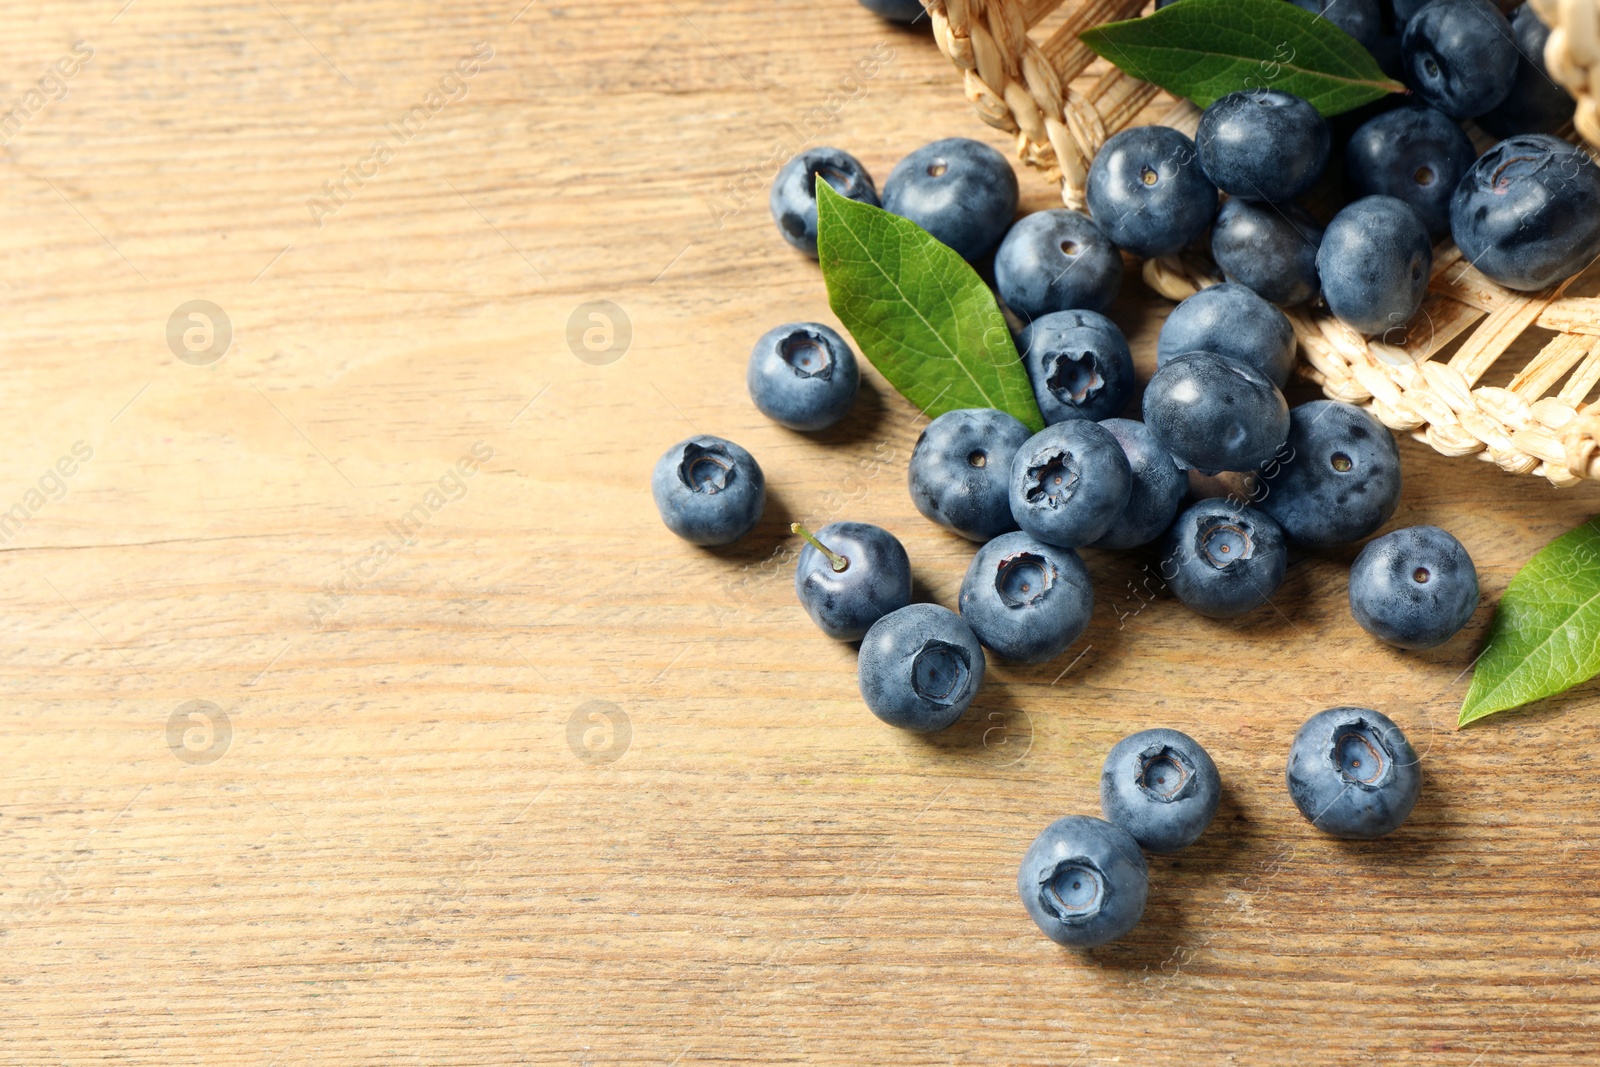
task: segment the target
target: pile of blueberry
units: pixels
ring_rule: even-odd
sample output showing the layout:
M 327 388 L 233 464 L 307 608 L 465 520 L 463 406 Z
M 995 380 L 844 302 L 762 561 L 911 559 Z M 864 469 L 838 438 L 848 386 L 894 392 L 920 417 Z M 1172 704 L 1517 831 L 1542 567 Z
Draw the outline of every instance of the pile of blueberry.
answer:
M 1538 289 L 1571 276 L 1600 254 L 1600 169 L 1568 142 L 1522 128 L 1550 121 L 1518 64 L 1539 62 L 1537 51 L 1520 51 L 1532 13 L 1517 13 L 1518 47 L 1485 46 L 1472 20 L 1504 17 L 1484 0 L 1433 0 L 1410 16 L 1400 48 L 1415 91 L 1340 138 L 1306 100 L 1272 89 L 1229 94 L 1205 110 L 1195 141 L 1169 127 L 1135 127 L 1111 137 L 1091 165 L 1086 214 L 1057 208 L 1016 218 L 1019 184 L 1006 158 L 979 142 L 956 138 L 930 143 L 899 162 L 882 187 L 849 152 L 815 147 L 791 159 L 774 180 L 769 205 L 786 241 L 817 256 L 816 182 L 912 221 L 991 275 L 1046 425 L 1038 434 L 998 409 L 962 409 L 939 414 L 920 435 L 908 464 L 909 494 L 924 517 L 979 545 L 960 587 L 958 610 L 913 601 L 910 561 L 901 541 L 881 526 L 848 520 L 806 531 L 794 578 L 799 602 L 829 638 L 859 643 L 858 682 L 867 707 L 886 724 L 925 733 L 958 721 L 982 686 L 987 654 L 1030 665 L 1059 657 L 1089 625 L 1094 593 L 1079 550 L 1159 546 L 1161 578 L 1184 605 L 1213 618 L 1238 617 L 1266 605 L 1284 578 L 1291 548 L 1321 550 L 1366 540 L 1394 516 L 1402 489 L 1398 449 L 1387 429 L 1362 408 L 1323 399 L 1290 408 L 1282 395 L 1295 360 L 1295 335 L 1281 307 L 1320 299 L 1341 321 L 1370 336 L 1403 327 L 1420 306 L 1432 267 L 1432 240 L 1448 231 L 1481 271 L 1510 288 Z M 1097 945 L 1127 932 L 1142 913 L 1148 867 L 1139 850 L 1172 851 L 1198 838 L 1216 810 L 1219 778 L 1209 755 L 1185 734 L 1160 729 L 1133 735 L 1111 752 L 1101 786 L 1105 821 L 1073 815 L 1046 828 L 1023 860 L 1018 889 L 1040 928 L 1062 944 Z M 1296 736 L 1286 776 L 1291 797 L 1313 826 L 1341 837 L 1378 838 L 1403 822 L 1421 789 L 1416 757 L 1397 725 L 1372 709 L 1340 707 L 1315 715 Z M 1350 572 L 1351 614 L 1373 636 L 1403 649 L 1435 648 L 1461 630 L 1479 604 L 1477 571 L 1462 544 L 1437 526 L 1396 529 L 1365 544 Z M 861 378 L 851 344 L 825 324 L 798 322 L 773 328 L 757 341 L 746 371 L 751 400 L 772 420 L 802 433 L 825 429 L 849 415 Z M 676 444 L 656 463 L 651 488 L 665 525 L 696 545 L 729 544 L 757 525 L 766 499 L 763 470 L 743 447 L 700 434 Z M 1160 330 L 1156 370 L 1142 393 L 1141 420 L 1125 417 L 1138 389 L 1126 337 L 1107 314 L 1123 282 L 1123 254 L 1171 256 L 1210 233 L 1211 253 L 1229 280 L 1180 302 Z M 1324 226 L 1295 200 L 1319 184 L 1339 152 L 1352 200 Z M 1457 120 L 1492 109 L 1517 130 L 1479 159 Z M 1248 490 L 1220 497 L 1206 476 L 1233 471 Z

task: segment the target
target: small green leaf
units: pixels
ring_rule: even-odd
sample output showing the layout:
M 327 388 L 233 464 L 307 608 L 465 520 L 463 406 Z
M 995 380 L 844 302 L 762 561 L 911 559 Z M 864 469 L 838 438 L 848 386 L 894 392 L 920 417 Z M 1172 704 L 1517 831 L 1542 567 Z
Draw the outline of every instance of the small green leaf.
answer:
M 1503 597 L 1485 650 L 1477 662 L 1471 686 L 1461 710 L 1458 725 L 1556 694 L 1600 674 L 1600 528 L 1593 521 L 1553 541 L 1530 560 L 1514 578 Z
M 1364 47 L 1328 20 L 1285 0 L 1180 0 L 1145 17 L 1097 26 L 1079 34 L 1089 47 L 1127 73 L 1205 107 L 1231 92 L 1255 88 L 1279 89 L 1305 98 L 1326 116 L 1347 111 L 1391 93 L 1405 91 L 1405 86 L 1387 77 Z
M 897 390 L 930 418 L 955 409 L 988 407 L 1006 411 L 1036 432 L 1045 426 L 1029 380 L 992 292 L 961 256 L 909 220 L 837 194 L 826 181 L 818 181 L 818 252 L 831 307 L 851 333 L 862 352 Z

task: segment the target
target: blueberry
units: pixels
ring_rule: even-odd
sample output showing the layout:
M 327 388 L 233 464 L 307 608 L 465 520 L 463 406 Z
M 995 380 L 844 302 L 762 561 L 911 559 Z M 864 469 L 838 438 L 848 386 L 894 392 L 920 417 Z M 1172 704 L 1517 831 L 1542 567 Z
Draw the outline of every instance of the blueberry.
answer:
M 1178 304 L 1161 327 L 1157 348 L 1158 367 L 1187 352 L 1202 351 L 1232 358 L 1257 368 L 1280 389 L 1287 384 L 1296 359 L 1296 338 L 1291 324 L 1281 310 L 1246 286 L 1231 282 L 1206 287 Z
M 1404 200 L 1417 214 L 1432 235 L 1441 235 L 1449 230 L 1449 203 L 1457 184 L 1473 163 L 1477 155 L 1469 137 L 1453 119 L 1439 111 L 1425 106 L 1409 106 L 1387 111 L 1367 121 L 1355 131 L 1347 144 L 1345 166 L 1348 185 L 1357 197 L 1381 194 Z
M 1399 727 L 1387 717 L 1370 709 L 1349 706 L 1327 709 L 1312 716 L 1297 732 L 1289 753 L 1286 776 L 1290 796 L 1304 817 L 1316 828 L 1335 837 L 1362 840 L 1377 839 L 1397 829 L 1412 811 L 1421 791 L 1421 775 L 1419 757 Z
M 1326 18 L 1331 23 L 1369 49 L 1376 44 L 1382 29 L 1381 14 L 1377 0 L 1292 0 L 1297 6 Z
M 1215 618 L 1230 618 L 1248 613 L 1267 603 L 1282 581 L 1287 565 L 1287 549 L 1281 529 L 1263 512 L 1219 497 L 1200 501 L 1181 514 L 1170 531 L 1161 575 L 1182 603 L 1198 613 Z
M 948 138 L 921 147 L 897 164 L 884 185 L 883 208 L 910 220 L 970 261 L 980 259 L 995 248 L 1011 225 L 1018 204 L 1018 180 L 1010 164 L 1002 154 L 981 142 L 963 138 Z
M 1035 320 L 1024 329 L 1018 340 L 1037 403 L 1047 424 L 1078 419 L 1097 421 L 1120 414 L 1132 397 L 1137 383 L 1131 353 L 1121 330 L 1107 317 L 1092 311 L 1057 311 Z
M 1282 459 L 1265 470 L 1257 506 L 1278 522 L 1290 543 L 1319 548 L 1352 543 L 1372 534 L 1393 516 L 1400 498 L 1402 484 L 1399 451 L 1390 432 L 1370 413 L 1353 405 L 1321 399 L 1298 406 L 1290 412 L 1290 431 Z
M 1600 253 L 1600 171 L 1583 150 L 1549 134 L 1528 134 L 1507 138 L 1487 151 L 1463 177 L 1451 201 L 1451 232 L 1464 257 L 1486 276 L 1508 288 L 1529 291 L 1541 289 L 1572 277 Z
M 1254 89 L 1226 94 L 1205 109 L 1195 139 L 1203 172 L 1218 189 L 1233 196 L 1272 201 L 1290 200 L 1306 192 L 1317 182 L 1328 160 L 1331 144 L 1330 128 L 1315 107 L 1300 97 L 1274 89 Z M 1341 8 L 1350 0 L 1340 0 Z
M 908 486 L 914 504 L 926 518 L 973 541 L 983 541 L 1019 528 L 1011 512 L 1009 492 L 1011 461 L 1031 433 L 1026 426 L 1012 416 L 996 409 L 959 409 L 937 416 L 919 436 L 908 465 Z
M 1297 205 L 1231 199 L 1224 203 L 1216 218 L 1211 237 L 1211 255 L 1228 280 L 1245 286 L 1270 302 L 1285 306 L 1304 304 L 1317 297 L 1320 285 L 1315 258 L 1324 233 L 1313 217 Z
M 1115 745 L 1104 762 L 1100 784 L 1102 812 L 1106 820 L 1126 830 L 1142 847 L 1156 853 L 1172 853 L 1197 841 L 1214 818 L 1221 798 L 1220 774 L 1206 750 L 1190 736 L 1173 729 L 1148 729 L 1128 736 Z
M 908 24 L 913 23 L 925 16 L 926 12 L 920 0 L 859 0 L 863 7 L 884 18 Z
M 1514 12 L 1511 22 L 1519 53 L 1517 71 L 1511 92 L 1500 104 L 1478 118 L 1478 124 L 1495 136 L 1506 137 L 1524 133 L 1554 133 L 1573 117 L 1576 101 L 1548 76 L 1543 53 L 1551 31 L 1538 17 L 1531 4 L 1525 3 Z
M 881 204 L 872 178 L 860 162 L 847 152 L 832 147 L 814 147 L 794 156 L 779 171 L 768 194 L 770 210 L 784 237 L 791 245 L 813 258 L 817 258 L 817 213 L 815 183 L 818 178 L 825 180 L 840 196 L 877 207 Z
M 960 613 L 982 644 L 1006 660 L 1022 663 L 1043 663 L 1057 657 L 1078 638 L 1089 622 L 1093 603 L 1092 586 L 1086 569 L 1075 551 L 1050 545 L 1019 531 L 998 536 L 979 549 L 966 572 L 959 594 Z
M 1260 370 L 1237 360 L 1201 351 L 1178 355 L 1159 367 L 1146 388 L 1143 401 L 1144 421 L 1160 445 L 1183 465 L 1208 473 L 1254 470 L 1273 458 L 1283 444 L 1289 429 L 1288 407 L 1280 391 Z
M 1217 190 L 1199 166 L 1194 142 L 1180 131 L 1166 126 L 1142 126 L 1126 129 L 1107 140 L 1092 162 L 1087 179 L 1086 198 L 1094 221 L 1115 244 L 1143 257 L 1173 254 L 1205 232 L 1217 210 Z
M 971 629 L 957 614 L 935 604 L 911 604 L 881 618 L 868 631 L 861 644 L 858 665 L 858 681 L 865 702 L 877 717 L 891 725 L 920 732 L 941 731 L 957 721 L 978 692 L 986 669 L 983 651 Z
M 657 462 L 652 473 L 652 493 L 664 524 L 678 536 L 698 545 L 723 545 L 738 540 L 753 529 L 761 517 L 765 501 L 764 473 L 749 452 L 731 441 L 709 435 L 695 435 L 673 446 Z
M 787 428 L 802 431 L 816 431 L 834 425 L 847 414 L 857 393 L 860 379 L 855 354 L 843 337 L 827 326 L 816 323 L 792 323 L 769 330 L 755 343 L 747 369 L 747 387 L 758 410 Z
M 1515 80 L 1519 55 L 1508 20 L 1490 0 L 1431 0 L 1406 22 L 1402 37 L 1402 57 L 1407 83 L 1425 103 L 1458 120 L 1483 115 L 1507 98 Z
M 994 263 L 995 286 L 1002 300 L 1017 316 L 1030 321 L 1056 311 L 1079 309 L 1102 312 L 1109 308 L 1119 291 L 1123 276 L 1122 256 L 1110 240 L 1087 215 L 1061 208 L 1028 214 L 1013 225 L 998 249 Z
M 1356 620 L 1368 632 L 1389 644 L 1408 649 L 1429 649 L 1445 643 L 1471 619 L 1479 602 L 1479 582 L 1473 560 L 1458 540 L 1437 526 L 1419 526 L 1396 530 L 1367 544 L 1352 566 L 1349 581 L 1350 608 Z
M 1328 224 L 1316 259 L 1324 297 L 1332 313 L 1359 333 L 1372 335 L 1403 327 L 1418 310 L 1427 291 L 1432 267 L 1432 247 L 1426 227 L 1416 213 L 1403 201 L 1391 196 L 1375 195 L 1362 198 L 1344 207 Z
M 912 583 L 908 554 L 899 540 L 882 527 L 857 521 L 826 524 L 813 535 L 797 522 L 790 528 L 808 541 L 799 553 L 794 581 L 797 597 L 820 629 L 832 638 L 851 641 L 860 639 L 878 619 L 911 603 Z
M 1159 446 L 1146 424 L 1130 419 L 1107 419 L 1099 424 L 1116 438 L 1129 462 L 1132 481 L 1129 503 L 1107 533 L 1093 543 L 1093 548 L 1128 549 L 1154 541 L 1171 526 L 1188 487 L 1187 477 L 1166 451 Z
M 1134 839 L 1122 828 L 1090 816 L 1068 816 L 1051 823 L 1035 839 L 1023 857 L 1017 877 L 1018 891 L 1025 909 L 1044 934 L 1056 943 L 1075 948 L 1093 948 L 1115 940 L 1130 932 L 1142 918 L 1148 894 L 1148 864 Z
M 1065 548 L 1086 546 L 1108 533 L 1130 501 L 1132 482 L 1130 465 L 1115 436 L 1094 422 L 1072 421 L 1050 425 L 1027 440 L 1013 458 L 1010 474 L 1010 501 L 1012 513 L 1022 529 L 1042 541 Z

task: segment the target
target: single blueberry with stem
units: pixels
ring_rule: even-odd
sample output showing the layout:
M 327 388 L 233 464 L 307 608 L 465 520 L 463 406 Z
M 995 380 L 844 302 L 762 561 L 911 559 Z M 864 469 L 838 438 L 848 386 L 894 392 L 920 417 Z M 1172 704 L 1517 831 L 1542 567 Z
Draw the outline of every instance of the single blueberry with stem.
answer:
M 871 524 L 845 521 L 825 525 L 814 535 L 797 521 L 790 530 L 808 542 L 800 551 L 795 573 L 795 591 L 801 603 L 822 631 L 835 639 L 859 640 L 877 620 L 911 603 L 912 585 L 909 558 L 901 542 L 885 529 Z

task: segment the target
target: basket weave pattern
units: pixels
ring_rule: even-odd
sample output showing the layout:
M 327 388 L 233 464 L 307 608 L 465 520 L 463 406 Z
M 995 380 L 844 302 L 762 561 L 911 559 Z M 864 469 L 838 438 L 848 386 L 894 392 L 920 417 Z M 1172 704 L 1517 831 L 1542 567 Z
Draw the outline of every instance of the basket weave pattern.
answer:
M 1369 341 L 1319 308 L 1286 309 L 1305 358 L 1299 369 L 1331 398 L 1365 406 L 1394 431 L 1408 433 L 1448 456 L 1476 455 L 1511 472 L 1539 474 L 1560 487 L 1600 477 L 1600 403 L 1586 403 L 1600 381 L 1600 298 L 1565 297 L 1565 285 L 1534 294 L 1504 290 L 1477 271 L 1448 242 L 1436 249 L 1429 293 L 1403 338 Z M 1137 15 L 1148 0 L 926 0 L 937 44 L 962 72 L 966 96 L 986 123 L 1017 135 L 1018 156 L 1060 181 L 1066 206 L 1082 210 L 1088 166 L 1108 137 L 1138 120 L 1162 122 L 1193 133 L 1200 112 L 1101 60 L 1077 38 L 1088 27 Z M 1546 54 L 1551 73 L 1580 100 L 1575 125 L 1591 142 L 1600 143 L 1600 6 L 1593 0 L 1533 0 L 1539 15 L 1553 28 Z M 1158 293 L 1177 301 L 1223 278 L 1210 262 L 1175 257 L 1146 261 L 1143 278 Z M 1519 336 L 1536 326 L 1558 334 L 1502 388 L 1478 384 Z M 1449 359 L 1429 358 L 1464 337 Z

